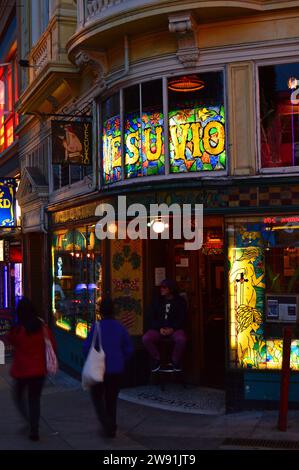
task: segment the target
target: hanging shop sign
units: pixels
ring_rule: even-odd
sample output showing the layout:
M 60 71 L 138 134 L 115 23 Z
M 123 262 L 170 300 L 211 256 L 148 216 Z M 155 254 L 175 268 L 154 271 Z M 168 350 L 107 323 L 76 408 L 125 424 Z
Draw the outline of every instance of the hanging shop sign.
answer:
M 92 126 L 90 122 L 56 121 L 52 121 L 52 164 L 71 165 L 90 165 L 92 162 Z
M 15 226 L 15 188 L 16 186 L 14 178 L 0 178 L 0 227 L 11 227 Z

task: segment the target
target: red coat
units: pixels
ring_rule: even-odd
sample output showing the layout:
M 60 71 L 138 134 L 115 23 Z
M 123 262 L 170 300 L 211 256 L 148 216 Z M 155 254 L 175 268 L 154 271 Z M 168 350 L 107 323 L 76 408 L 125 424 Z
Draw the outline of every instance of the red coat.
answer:
M 46 366 L 45 349 L 44 332 L 44 328 L 41 328 L 36 332 L 28 334 L 23 326 L 16 326 L 18 327 L 13 327 L 8 336 L 8 340 L 14 347 L 14 355 L 11 370 L 11 376 L 15 378 L 19 378 L 38 377 L 47 375 Z M 55 351 L 56 349 L 56 344 L 50 329 L 46 326 L 48 335 Z

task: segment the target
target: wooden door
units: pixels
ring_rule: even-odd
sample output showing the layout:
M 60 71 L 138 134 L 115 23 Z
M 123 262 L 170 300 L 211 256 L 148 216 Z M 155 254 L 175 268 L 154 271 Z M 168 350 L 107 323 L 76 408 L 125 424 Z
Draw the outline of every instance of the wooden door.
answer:
M 185 251 L 183 241 L 172 240 L 171 245 L 171 250 L 169 250 L 170 258 L 168 261 L 169 271 L 171 271 L 172 277 L 176 282 L 179 292 L 185 299 L 187 303 L 187 315 L 185 328 L 188 339 L 186 350 L 184 356 L 184 366 L 186 377 L 190 383 L 199 383 L 202 366 L 201 315 L 201 306 L 200 293 L 198 279 L 199 255 L 199 251 Z

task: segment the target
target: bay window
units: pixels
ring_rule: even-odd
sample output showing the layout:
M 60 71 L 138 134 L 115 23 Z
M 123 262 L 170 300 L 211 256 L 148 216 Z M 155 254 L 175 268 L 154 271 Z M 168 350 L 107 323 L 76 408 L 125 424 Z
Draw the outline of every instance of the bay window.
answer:
M 212 171 L 226 171 L 225 109 L 223 91 L 223 73 L 219 71 L 170 78 L 166 82 L 158 79 L 124 88 L 104 101 L 101 106 L 102 128 L 102 180 L 104 185 L 145 176 L 163 176 L 169 173 L 206 173 Z M 168 140 L 166 145 L 166 135 Z

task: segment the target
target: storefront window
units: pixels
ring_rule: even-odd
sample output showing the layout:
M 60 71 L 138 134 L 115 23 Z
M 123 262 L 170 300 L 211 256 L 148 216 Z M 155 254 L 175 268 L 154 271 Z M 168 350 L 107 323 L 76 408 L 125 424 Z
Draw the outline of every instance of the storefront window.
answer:
M 88 330 L 97 313 L 96 308 L 102 294 L 102 261 L 99 241 L 95 236 L 94 227 L 90 226 L 86 226 L 67 231 L 63 230 L 55 232 L 53 239 L 52 255 L 53 263 L 53 310 L 56 326 L 65 330 L 71 332 L 80 337 L 85 338 Z
M 180 77 L 175 77 L 168 80 L 168 97 L 164 92 L 165 102 L 163 102 L 163 93 L 162 80 L 156 80 L 134 85 L 124 89 L 122 93 L 114 95 L 105 101 L 102 106 L 103 126 L 102 134 L 103 142 L 103 176 L 104 184 L 116 182 L 122 179 L 130 179 L 143 176 L 165 175 L 165 163 L 167 159 L 170 173 L 176 173 L 218 171 L 226 170 L 225 127 L 225 116 L 223 88 L 223 72 L 212 72 L 198 75 L 191 75 Z M 165 128 L 169 124 L 169 153 L 165 155 Z M 168 122 L 165 122 L 163 110 L 168 108 Z M 122 161 L 123 157 L 125 172 L 122 176 Z M 124 124 L 124 130 L 120 129 L 122 120 Z M 121 154 L 124 147 L 124 156 Z
M 229 297 L 231 366 L 258 369 L 276 369 L 281 367 L 282 359 L 282 344 L 283 326 L 288 325 L 293 327 L 294 336 L 298 335 L 297 331 L 299 299 L 298 295 L 299 289 L 299 231 L 298 227 L 299 217 L 295 216 L 285 217 L 276 216 L 248 221 L 239 219 L 231 222 L 227 225 L 229 244 Z M 291 367 L 299 371 L 299 341 L 295 339 L 292 343 L 291 352 Z
M 260 118 L 261 150 L 261 166 L 264 168 L 287 167 L 299 166 L 299 106 L 296 91 L 298 89 L 299 71 L 299 64 L 294 63 L 292 64 L 284 64 L 259 67 Z

